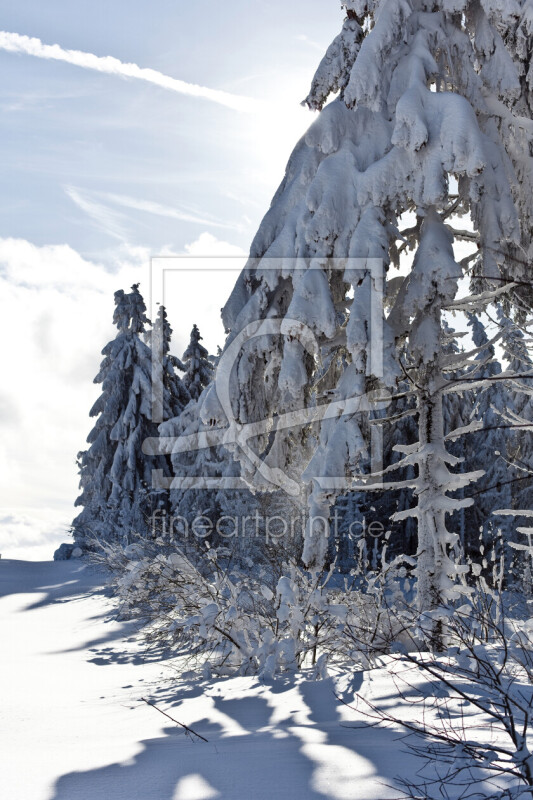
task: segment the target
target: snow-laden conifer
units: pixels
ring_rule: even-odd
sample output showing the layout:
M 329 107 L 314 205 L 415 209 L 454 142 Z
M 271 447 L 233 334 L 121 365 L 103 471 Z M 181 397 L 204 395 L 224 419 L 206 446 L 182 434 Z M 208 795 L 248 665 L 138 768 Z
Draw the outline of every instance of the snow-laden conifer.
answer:
M 529 191 L 531 159 L 527 158 L 533 134 L 530 107 L 531 10 L 528 4 L 442 0 L 429 4 L 423 0 L 346 1 L 347 21 L 319 67 L 306 104 L 322 111 L 291 155 L 284 179 L 253 242 L 249 260 L 222 314 L 229 334 L 226 350 L 245 331 L 255 330 L 236 358 L 232 406 L 238 425 L 275 418 L 296 410 L 312 411 L 319 400 L 331 403 L 317 431 L 274 424 L 257 435 L 252 444 L 271 468 L 271 487 L 246 463 L 243 472 L 261 488 L 277 488 L 279 469 L 311 487 L 309 517 L 327 516 L 338 491 L 336 481 L 355 474 L 369 458 L 362 426 L 364 407 L 350 401 L 365 396 L 378 380 L 391 387 L 401 375 L 397 342 L 405 341 L 417 390 L 419 445 L 406 455 L 420 470 L 416 489 L 418 499 L 420 604 L 434 604 L 455 570 L 447 555 L 453 539 L 444 522 L 447 513 L 462 503 L 447 495 L 476 477 L 451 471 L 457 460 L 445 447 L 442 399 L 445 392 L 443 314 L 455 301 L 459 279 L 473 267 L 479 293 L 494 297 L 503 279 L 524 277 L 531 257 L 532 199 Z M 383 376 L 372 358 L 372 295 L 383 287 L 395 298 L 383 322 Z M 328 548 L 322 525 L 310 525 L 304 550 L 306 564 L 321 568 Z M 203 417 L 224 424 L 225 416 L 213 391 L 204 402 Z M 476 242 L 478 251 L 458 261 L 452 246 L 465 241 Z M 383 270 L 375 271 L 352 259 L 382 259 Z M 405 268 L 396 280 L 391 269 L 401 263 Z M 330 94 L 339 91 L 338 98 L 325 105 Z M 276 331 L 269 320 L 282 320 Z
M 143 440 L 158 433 L 152 418 L 152 361 L 150 348 L 140 338 L 149 323 L 145 313 L 146 307 L 136 284 L 127 295 L 121 290 L 115 293 L 115 310 L 113 320 L 118 329 L 117 337 L 105 346 L 102 352 L 104 358 L 94 382 L 102 385 L 102 393 L 90 411 L 90 417 L 97 417 L 95 425 L 87 439 L 90 448 L 78 455 L 81 493 L 75 504 L 84 508 L 73 523 L 74 538 L 81 544 L 95 537 L 108 542 L 115 541 L 126 543 L 132 534 L 149 535 L 151 530 L 149 517 L 162 500 L 159 494 L 151 491 L 153 468 L 168 474 L 167 462 L 163 456 L 147 457 L 142 453 Z
M 533 362 L 530 351 L 530 340 L 517 325 L 503 312 L 502 308 L 498 308 L 498 321 L 502 329 L 503 354 L 507 367 L 503 374 L 508 376 L 506 400 L 507 402 L 502 416 L 508 427 L 508 443 L 506 452 L 510 493 L 507 506 L 495 511 L 496 519 L 499 525 L 503 521 L 509 525 L 508 544 L 516 551 L 525 552 L 526 556 L 518 570 L 513 569 L 513 578 L 521 577 L 526 593 L 530 591 L 533 559 L 533 527 L 523 527 L 522 521 L 525 517 L 529 522 L 532 514 L 531 509 L 533 497 Z M 523 543 L 523 535 L 527 537 L 526 544 Z
M 490 343 L 484 324 L 478 314 L 468 314 L 468 320 L 475 346 L 481 349 L 475 359 L 480 365 L 479 378 L 484 379 L 485 385 L 475 391 L 475 402 L 471 412 L 471 418 L 480 422 L 480 429 L 465 437 L 467 463 L 471 465 L 482 465 L 485 473 L 474 488 L 474 502 L 467 515 L 471 542 L 480 532 L 486 545 L 492 537 L 491 532 L 496 527 L 492 512 L 497 508 L 507 507 L 511 501 L 514 472 L 508 461 L 509 430 L 505 422 L 505 415 L 510 399 L 507 387 L 501 378 L 502 368 L 496 357 L 494 344 Z M 510 526 L 499 524 L 504 539 L 508 540 Z
M 233 467 L 231 459 L 221 446 L 212 443 L 204 431 L 206 427 L 199 418 L 199 400 L 212 379 L 214 366 L 207 350 L 200 342 L 202 338 L 198 328 L 195 324 L 191 333 L 189 344 L 178 367 L 185 372 L 182 384 L 192 401 L 183 409 L 179 407 L 177 412 L 159 426 L 159 433 L 162 438 L 162 449 L 171 461 L 170 500 L 174 522 L 172 532 L 181 542 L 186 540 L 199 544 L 205 539 L 211 543 L 221 540 L 216 531 L 217 523 L 223 512 L 217 499 L 217 493 L 222 476 L 232 474 Z
M 507 451 L 508 460 L 514 469 L 511 477 L 517 479 L 512 485 L 513 506 L 523 508 L 533 507 L 533 358 L 531 352 L 531 335 L 526 334 L 499 309 L 498 320 L 503 329 L 502 337 L 503 355 L 506 362 L 506 374 L 510 375 L 504 418 L 509 426 L 509 443 Z
M 212 378 L 213 370 L 213 365 L 210 359 L 208 351 L 200 342 L 203 338 L 196 324 L 194 324 L 191 332 L 189 344 L 183 355 L 183 362 L 185 366 L 185 374 L 183 380 L 184 385 L 193 400 L 197 400 L 205 387 L 209 384 Z
M 170 353 L 170 345 L 172 334 L 172 329 L 168 321 L 165 307 L 161 305 L 152 329 L 147 333 L 147 341 L 151 348 L 153 361 L 152 376 L 154 404 L 152 417 L 154 422 L 160 422 L 178 416 L 191 398 L 183 380 L 177 375 L 177 369 L 183 372 L 187 369 L 180 359 Z

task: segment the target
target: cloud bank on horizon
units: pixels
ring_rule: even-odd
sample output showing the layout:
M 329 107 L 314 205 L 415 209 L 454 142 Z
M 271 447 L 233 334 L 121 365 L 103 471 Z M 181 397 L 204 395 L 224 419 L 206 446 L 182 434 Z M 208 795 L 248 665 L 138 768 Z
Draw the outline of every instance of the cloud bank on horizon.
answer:
M 84 51 L 64 49 L 57 44 L 50 45 L 43 43 L 41 39 L 6 31 L 0 31 L 0 50 L 33 56 L 39 58 L 61 61 L 83 68 L 121 77 L 127 79 L 135 79 L 145 81 L 171 91 L 208 100 L 240 112 L 252 112 L 259 107 L 259 102 L 251 98 L 186 82 L 169 76 L 150 68 L 144 68 L 132 63 L 125 63 L 112 56 L 100 56 Z
M 93 381 L 102 358 L 101 348 L 117 334 L 112 322 L 114 291 L 139 282 L 147 304 L 150 296 L 149 249 L 122 244 L 114 249 L 115 272 L 111 272 L 102 264 L 85 257 L 67 245 L 36 245 L 26 240 L 0 237 L 0 313 L 11 344 L 3 350 L 3 368 L 8 378 L 0 388 L 0 553 L 4 558 L 47 559 L 61 541 L 68 541 L 68 528 L 75 513 L 73 503 L 79 493 L 75 454 L 85 447 L 85 438 L 93 425 L 88 412 L 102 390 Z M 237 260 L 236 275 L 246 257 L 241 249 L 204 231 L 182 250 L 181 258 L 190 257 L 190 270 L 181 273 L 169 271 L 164 301 L 174 329 L 172 352 L 181 356 L 194 321 L 199 322 L 209 350 L 214 353 L 217 344 L 223 344 L 224 333 L 219 313 L 220 298 L 228 295 L 236 276 L 226 268 L 228 256 Z M 213 267 L 221 256 L 225 257 L 223 270 L 212 271 L 207 282 L 205 269 Z M 201 308 L 193 301 L 202 296 Z

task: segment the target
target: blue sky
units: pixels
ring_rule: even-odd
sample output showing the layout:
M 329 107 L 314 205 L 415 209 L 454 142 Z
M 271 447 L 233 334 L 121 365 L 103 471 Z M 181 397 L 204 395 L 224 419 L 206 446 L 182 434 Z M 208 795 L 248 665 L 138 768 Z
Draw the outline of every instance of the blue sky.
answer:
M 245 249 L 282 175 L 284 164 L 297 135 L 304 126 L 305 112 L 298 107 L 324 48 L 338 31 L 341 15 L 338 0 L 278 2 L 154 2 L 68 2 L 12 4 L 3 14 L 3 30 L 38 38 L 44 43 L 131 62 L 195 84 L 260 99 L 265 105 L 264 113 L 240 113 L 206 100 L 185 96 L 135 80 L 126 80 L 55 61 L 0 51 L 1 111 L 0 131 L 3 159 L 1 235 L 25 237 L 36 244 L 68 243 L 84 255 L 96 256 L 114 245 L 121 235 L 133 245 L 183 248 L 203 227 L 131 209 L 105 200 L 106 193 L 150 202 L 219 222 L 212 230 Z M 83 199 L 112 209 L 109 227 L 89 219 L 67 191 L 70 186 Z
M 3 322 L 2 357 L 5 378 L 0 389 L 0 468 L 1 472 L 0 551 L 5 556 L 48 557 L 74 514 L 72 504 L 77 494 L 76 455 L 90 429 L 89 409 L 100 390 L 91 383 L 100 363 L 100 351 L 112 334 L 113 291 L 139 281 L 147 292 L 149 256 L 165 253 L 222 256 L 245 252 L 280 180 L 290 151 L 313 117 L 299 106 L 322 54 L 340 28 L 342 16 L 339 0 L 268 0 L 186 3 L 181 0 L 149 2 L 54 0 L 43 3 L 22 1 L 3 8 L 0 41 L 0 310 Z M 183 349 L 193 320 L 198 323 L 211 350 L 223 337 L 217 314 L 235 278 L 231 273 L 212 282 L 192 273 L 172 285 L 167 301 L 177 352 Z M 82 51 L 78 63 L 108 56 L 192 84 L 243 98 L 244 110 L 235 110 L 210 97 L 192 96 L 148 82 L 41 57 L 55 43 L 62 50 Z

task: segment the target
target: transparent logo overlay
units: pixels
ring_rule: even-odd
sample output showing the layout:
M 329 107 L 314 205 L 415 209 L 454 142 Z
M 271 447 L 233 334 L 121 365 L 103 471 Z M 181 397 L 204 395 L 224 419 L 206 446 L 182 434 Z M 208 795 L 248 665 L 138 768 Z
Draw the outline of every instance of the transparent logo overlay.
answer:
M 143 452 L 148 455 L 190 453 L 207 447 L 230 446 L 237 459 L 241 453 L 265 483 L 294 497 L 300 494 L 301 486 L 281 468 L 265 462 L 252 446 L 254 439 L 274 431 L 296 429 L 359 413 L 386 409 L 390 402 L 390 396 L 381 390 L 331 400 L 308 407 L 303 406 L 274 417 L 243 424 L 235 418 L 232 402 L 232 382 L 235 378 L 233 368 L 244 347 L 256 337 L 289 337 L 319 362 L 323 345 L 309 325 L 293 318 L 270 318 L 251 321 L 235 334 L 218 359 L 212 388 L 227 422 L 193 434 L 147 439 L 143 444 Z M 263 275 L 272 270 L 296 279 L 308 270 L 321 269 L 331 275 L 336 271 L 349 275 L 352 285 L 369 278 L 367 300 L 370 307 L 364 310 L 369 324 L 366 358 L 368 374 L 379 380 L 383 375 L 383 263 L 381 259 L 329 259 L 326 267 L 301 259 L 264 259 L 260 263 L 260 270 Z M 236 281 L 244 265 L 234 258 L 173 257 L 155 257 L 151 261 L 151 293 L 150 302 L 151 320 L 157 317 L 156 300 L 160 299 L 164 306 L 168 273 L 182 273 L 186 287 L 186 273 L 202 271 L 205 281 L 222 270 L 234 273 Z M 249 487 L 241 477 L 191 475 L 166 477 L 161 470 L 153 470 L 152 484 L 155 489 L 186 489 L 241 490 Z M 163 352 L 154 347 L 152 358 L 152 421 L 157 424 L 163 423 Z M 367 447 L 373 486 L 379 485 L 379 474 L 383 468 L 383 447 L 381 425 L 371 425 Z M 340 492 L 357 489 L 357 480 L 345 475 L 322 477 L 314 474 L 310 479 L 316 480 L 322 489 Z M 186 293 L 180 287 L 181 303 L 188 304 Z

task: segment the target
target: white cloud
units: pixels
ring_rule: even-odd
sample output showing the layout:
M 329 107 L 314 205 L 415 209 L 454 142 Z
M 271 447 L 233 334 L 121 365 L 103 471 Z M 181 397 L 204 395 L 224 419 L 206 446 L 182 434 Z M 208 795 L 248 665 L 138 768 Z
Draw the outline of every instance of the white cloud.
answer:
M 0 450 L 0 505 L 20 507 L 47 507 L 62 509 L 68 520 L 77 491 L 76 453 L 82 449 L 91 424 L 87 413 L 100 391 L 92 382 L 101 360 L 101 349 L 112 336 L 113 292 L 140 280 L 146 283 L 148 255 L 134 251 L 129 259 L 124 248 L 115 275 L 87 260 L 67 245 L 38 247 L 24 240 L 0 238 L 0 313 L 5 327 L 1 345 L 3 372 Z
M 101 265 L 87 260 L 68 245 L 55 245 L 37 246 L 27 240 L 12 238 L 0 238 L 0 278 L 11 284 L 20 286 L 30 290 L 53 289 L 66 293 L 79 295 L 89 290 L 105 293 L 120 280 L 120 270 L 136 270 L 144 264 L 148 263 L 149 255 L 148 250 L 141 248 L 123 248 L 114 250 L 118 273 L 112 274 Z
M 57 44 L 51 45 L 44 44 L 40 39 L 11 32 L 0 31 L 0 49 L 10 52 L 26 54 L 40 58 L 61 61 L 80 67 L 126 78 L 142 80 L 178 93 L 208 100 L 235 110 L 249 112 L 253 111 L 258 105 L 256 100 L 222 91 L 212 89 L 173 78 L 153 69 L 140 67 L 132 63 L 125 63 L 111 56 L 100 57 L 94 54 L 81 51 L 64 49 Z
M 76 513 L 73 503 L 78 494 L 77 452 L 85 448 L 85 439 L 93 424 L 88 412 L 102 389 L 92 382 L 101 361 L 101 349 L 117 333 L 112 323 L 114 291 L 140 281 L 147 303 L 150 293 L 149 274 L 150 252 L 142 248 L 116 247 L 114 251 L 115 272 L 85 258 L 67 245 L 37 246 L 23 239 L 0 239 L 0 311 L 4 333 L 0 344 L 3 374 L 0 396 L 0 517 L 0 550 L 4 557 L 43 557 L 65 538 L 65 529 Z M 197 322 L 211 351 L 224 340 L 219 311 L 237 278 L 235 272 L 224 269 L 209 275 L 197 268 L 229 265 L 219 256 L 231 256 L 228 262 L 243 265 L 240 249 L 205 232 L 186 248 L 193 268 L 170 277 L 164 298 L 174 332 L 174 352 L 183 353 L 193 322 Z M 5 509 L 17 507 L 15 516 Z
M 71 521 L 69 513 L 47 508 L 17 508 L 7 507 L 0 510 L 0 555 L 4 558 L 30 560 L 52 560 L 54 551 L 61 543 L 72 541 L 68 532 Z
M 222 257 L 233 256 L 242 258 L 245 254 L 241 248 L 226 242 L 220 240 L 208 232 L 204 232 L 192 243 L 185 246 L 186 253 L 192 256 L 201 257 Z
M 164 263 L 164 279 L 161 288 L 164 293 L 161 298 L 167 309 L 169 320 L 174 330 L 174 346 L 177 353 L 182 353 L 189 341 L 189 335 L 193 324 L 197 324 L 204 338 L 204 343 L 210 352 L 215 353 L 217 345 L 222 345 L 225 337 L 221 320 L 220 310 L 226 301 L 245 262 L 246 256 L 239 247 L 219 239 L 208 232 L 203 232 L 198 238 L 185 247 L 185 253 L 174 259 L 169 259 L 170 252 L 157 254 L 154 260 L 154 282 L 157 274 L 157 255 L 166 256 Z M 156 295 L 158 287 L 154 287 Z M 155 307 L 151 313 L 155 313 Z

